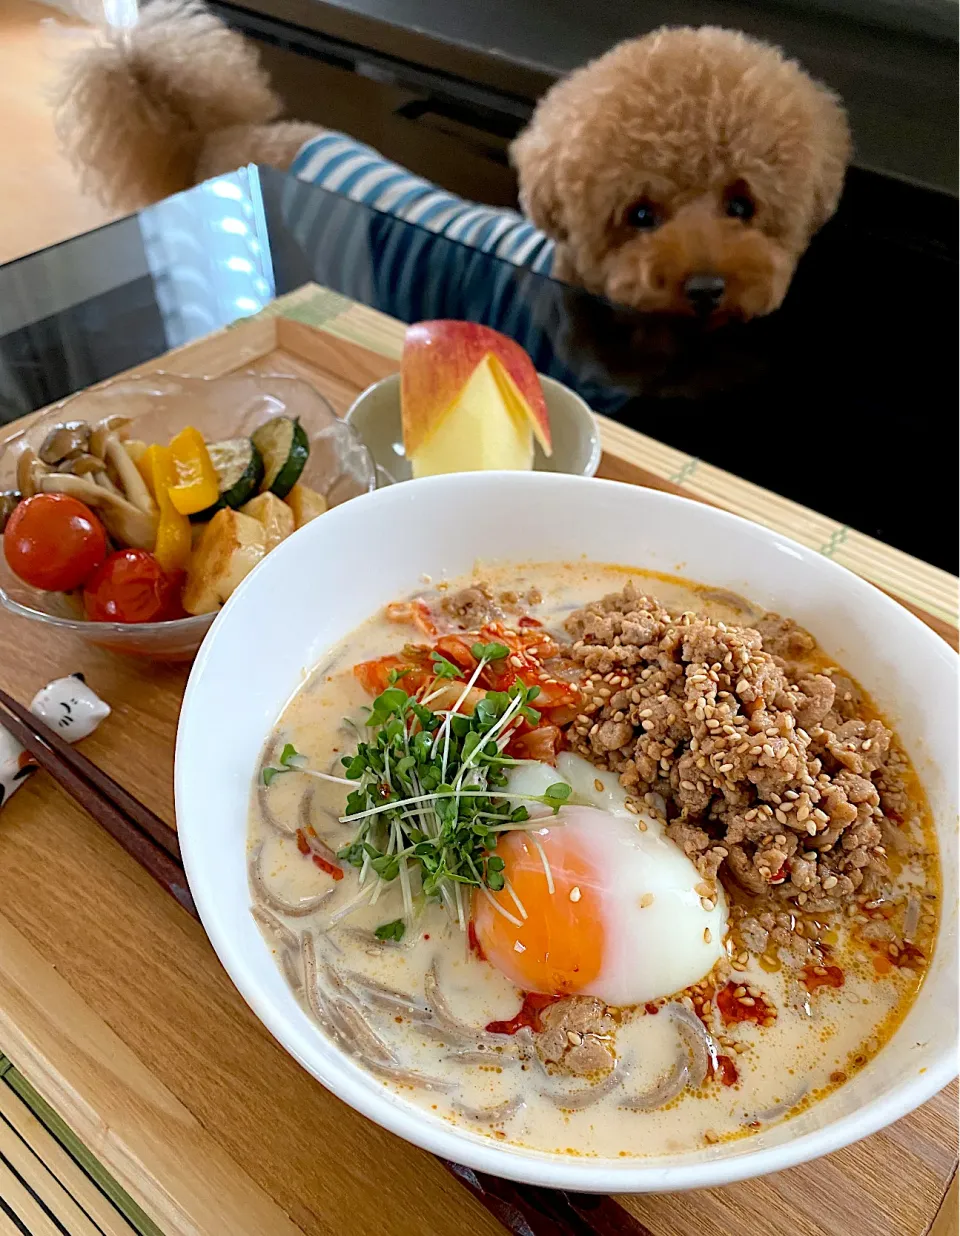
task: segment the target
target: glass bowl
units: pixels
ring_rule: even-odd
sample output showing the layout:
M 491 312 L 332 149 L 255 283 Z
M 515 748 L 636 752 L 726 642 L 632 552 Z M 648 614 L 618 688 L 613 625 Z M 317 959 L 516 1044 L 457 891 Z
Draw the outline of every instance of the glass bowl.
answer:
M 369 452 L 353 429 L 338 417 L 327 400 L 301 379 L 285 375 L 250 372 L 210 378 L 188 378 L 160 373 L 141 377 L 116 379 L 61 401 L 23 429 L 15 427 L 0 443 L 0 491 L 15 489 L 17 460 L 24 448 L 36 452 L 53 426 L 67 420 L 95 421 L 112 414 L 131 419 L 127 436 L 149 442 L 166 442 L 184 427 L 194 425 L 207 441 L 250 435 L 260 424 L 280 414 L 299 419 L 311 446 L 301 479 L 334 506 L 376 487 L 376 471 Z M 163 622 L 136 624 L 92 622 L 85 618 L 75 596 L 35 589 L 13 574 L 0 551 L 0 603 L 12 613 L 74 633 L 87 642 L 111 650 L 154 659 L 183 660 L 193 657 L 216 615 L 211 613 Z

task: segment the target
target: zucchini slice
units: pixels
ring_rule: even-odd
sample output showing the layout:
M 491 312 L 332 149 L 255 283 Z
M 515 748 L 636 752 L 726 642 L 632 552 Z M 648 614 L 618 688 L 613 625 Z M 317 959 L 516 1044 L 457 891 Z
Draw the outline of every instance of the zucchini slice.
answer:
M 190 518 L 195 521 L 207 521 L 222 507 L 238 508 L 258 494 L 264 473 L 264 463 L 259 451 L 250 439 L 241 437 L 207 444 L 207 450 L 218 477 L 219 498 L 217 502 Z
M 265 470 L 260 486 L 260 492 L 270 491 L 281 499 L 285 498 L 301 475 L 309 454 L 309 444 L 307 435 L 298 421 L 287 417 L 277 416 L 254 431 L 251 440 L 262 456 Z

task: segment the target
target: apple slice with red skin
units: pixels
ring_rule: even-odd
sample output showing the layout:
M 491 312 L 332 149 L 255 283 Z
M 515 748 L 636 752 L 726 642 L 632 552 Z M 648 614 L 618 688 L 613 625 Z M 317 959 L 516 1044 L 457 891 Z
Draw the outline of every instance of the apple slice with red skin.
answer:
M 476 323 L 454 320 L 437 320 L 418 323 L 407 327 L 401 362 L 401 407 L 405 455 L 411 457 L 451 409 L 476 368 L 488 353 L 494 354 L 511 380 L 530 421 L 534 435 L 547 456 L 552 453 L 549 417 L 538 375 L 527 353 L 512 339 L 488 327 Z

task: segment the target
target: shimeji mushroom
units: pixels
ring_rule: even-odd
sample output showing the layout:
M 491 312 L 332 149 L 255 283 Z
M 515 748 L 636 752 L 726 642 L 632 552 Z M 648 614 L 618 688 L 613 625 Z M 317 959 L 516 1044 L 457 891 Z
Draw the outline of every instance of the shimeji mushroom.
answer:
M 84 421 L 69 421 L 54 427 L 44 440 L 38 452 L 40 460 L 47 465 L 55 466 L 80 454 L 88 451 L 92 428 Z
M 123 546 L 153 551 L 155 544 L 159 516 L 156 508 L 147 512 L 125 498 L 97 484 L 91 476 L 82 476 L 58 472 L 48 472 L 39 479 L 40 491 L 65 493 L 75 497 L 96 511 L 112 538 Z
M 7 522 L 23 496 L 17 491 L 11 490 L 0 493 L 0 534 L 5 527 Z
M 106 474 L 106 465 L 104 461 L 96 456 L 85 452 L 80 452 L 58 463 L 58 471 L 80 476 Z
M 98 421 L 91 429 L 89 447 L 91 453 L 111 465 L 124 496 L 132 505 L 147 514 L 156 514 L 157 507 L 138 469 L 123 445 L 117 431 L 129 422 L 127 418 L 111 416 Z
M 53 469 L 44 464 L 33 451 L 28 448 L 21 451 L 17 459 L 17 487 L 24 499 L 32 497 L 41 490 L 41 482 L 43 478 L 53 473 Z
M 95 473 L 92 479 L 101 487 L 117 496 L 121 497 L 125 496 L 122 489 L 118 486 L 112 478 L 104 465 L 104 469 Z

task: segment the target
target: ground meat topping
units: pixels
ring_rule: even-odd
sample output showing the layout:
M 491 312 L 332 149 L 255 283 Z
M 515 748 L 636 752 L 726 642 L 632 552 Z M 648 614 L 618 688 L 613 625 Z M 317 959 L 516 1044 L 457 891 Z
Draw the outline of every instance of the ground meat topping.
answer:
M 788 618 L 766 613 L 750 627 L 736 627 L 691 612 L 675 617 L 631 584 L 572 614 L 567 621 L 572 662 L 587 673 L 583 709 L 566 733 L 570 747 L 595 763 L 615 770 L 632 794 L 656 793 L 667 801 L 668 833 L 707 877 L 729 877 L 747 891 L 814 912 L 833 912 L 856 893 L 872 892 L 887 874 L 882 825 L 886 803 L 895 822 L 906 808 L 903 775 L 907 763 L 883 723 L 863 715 L 860 691 L 835 669 L 817 673 L 814 638 Z
M 607 1015 L 604 1003 L 592 997 L 570 997 L 559 1001 L 544 1009 L 541 1014 L 542 1029 L 536 1039 L 536 1048 L 540 1058 L 544 1063 L 556 1066 L 562 1072 L 584 1077 L 611 1070 L 614 1063 L 612 1036 L 615 1026 L 613 1019 Z
M 493 622 L 502 621 L 510 614 L 517 613 L 528 615 L 528 610 L 542 603 L 542 595 L 538 588 L 531 588 L 522 593 L 515 590 L 501 591 L 498 595 L 483 580 L 455 593 L 444 596 L 440 602 L 440 609 L 459 629 L 474 630 Z

